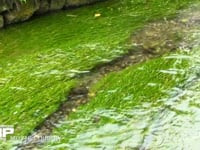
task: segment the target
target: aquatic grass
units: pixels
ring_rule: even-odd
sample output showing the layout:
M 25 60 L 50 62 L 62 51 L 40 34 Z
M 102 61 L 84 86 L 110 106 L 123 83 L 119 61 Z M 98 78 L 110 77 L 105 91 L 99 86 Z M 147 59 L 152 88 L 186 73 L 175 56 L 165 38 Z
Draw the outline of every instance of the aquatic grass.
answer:
M 119 73 L 113 73 L 104 79 L 94 88 L 92 92 L 98 93 L 98 99 L 103 101 L 98 101 L 98 102 L 94 100 L 94 108 L 101 105 L 102 108 L 113 107 L 121 108 L 128 107 L 132 107 L 132 105 L 136 105 L 143 102 L 152 102 L 164 96 L 163 89 L 167 90 L 168 88 L 172 87 L 177 84 L 179 79 L 182 81 L 185 74 L 185 70 L 183 70 L 187 65 L 187 61 L 184 61 L 179 64 L 175 64 L 177 60 L 168 60 L 164 58 L 157 58 L 159 59 L 152 60 L 146 63 L 147 64 L 142 64 L 138 66 L 131 67 Z M 174 81 L 174 76 L 178 77 Z M 173 72 L 169 71 L 173 69 Z M 119 96 L 121 92 L 122 96 Z M 125 102 L 128 101 L 128 103 Z
M 120 144 L 127 140 L 129 136 L 133 136 L 134 132 L 134 140 L 139 141 L 141 138 L 136 139 L 137 135 L 139 136 L 136 129 L 134 119 L 137 120 L 143 116 L 140 120 L 145 122 L 152 117 L 154 117 L 147 114 L 142 115 L 142 111 L 148 113 L 146 109 L 152 109 L 148 111 L 155 111 L 154 108 L 162 106 L 162 103 L 158 100 L 169 96 L 167 91 L 174 87 L 179 86 L 186 80 L 188 68 L 189 68 L 188 59 L 182 59 L 164 57 L 160 58 L 157 58 L 144 63 L 129 67 L 123 71 L 110 73 L 93 86 L 90 92 L 95 96 L 90 98 L 90 102 L 87 104 L 79 108 L 57 126 L 54 130 L 53 134 L 61 137 L 61 142 L 53 143 L 55 144 L 48 143 L 40 149 L 46 149 L 50 148 L 55 149 L 59 148 L 60 149 L 70 148 L 79 149 L 84 147 L 85 149 L 98 148 L 102 148 L 104 147 L 112 149 L 120 149 Z M 111 138 L 108 144 L 106 141 L 107 138 Z M 145 134 L 141 132 L 140 137 Z M 143 131 L 138 130 L 138 133 Z M 142 126 L 141 130 L 143 130 Z
M 40 149 L 84 149 L 138 149 L 142 148 L 147 149 L 164 149 L 191 148 L 195 148 L 199 145 L 195 140 L 200 138 L 198 133 L 199 129 L 199 118 L 200 114 L 199 107 L 199 62 L 199 30 L 198 25 L 190 31 L 188 38 L 193 49 L 189 51 L 181 48 L 178 52 L 169 54 L 134 66 L 131 66 L 119 72 L 114 72 L 107 75 L 91 88 L 89 95 L 91 95 L 89 103 L 80 107 L 63 121 L 59 123 L 53 132 L 53 135 L 61 136 L 62 141 L 55 143 L 47 143 Z M 177 142 L 173 142 L 172 139 L 177 139 Z
M 123 43 L 127 40 L 132 32 L 137 29 L 142 27 L 146 22 L 170 16 L 176 14 L 177 10 L 191 2 L 185 0 L 181 2 L 181 3 L 177 1 L 173 2 L 166 2 L 154 0 L 150 2 L 138 1 L 111 1 L 113 0 L 107 2 L 98 4 L 94 6 L 89 6 L 87 7 L 69 11 L 64 11 L 57 13 L 36 18 L 32 20 L 26 22 L 22 24 L 18 24 L 14 26 L 8 27 L 8 29 L 3 29 L 0 34 L 1 43 L 0 47 L 3 51 L 0 56 L 3 64 L 3 58 L 7 59 L 9 56 L 13 59 L 22 55 L 33 53 L 37 51 L 44 51 L 57 49 L 61 49 L 68 51 L 73 50 L 74 54 L 81 53 L 79 48 L 76 46 L 80 45 L 98 43 L 107 47 L 115 48 L 118 44 Z M 97 18 L 93 17 L 95 13 L 102 13 L 101 17 Z
M 35 127 L 43 121 L 46 117 L 57 109 L 60 103 L 65 100 L 70 89 L 76 85 L 77 80 L 72 78 L 78 74 L 89 70 L 98 64 L 115 58 L 122 54 L 127 52 L 132 45 L 127 45 L 127 40 L 133 32 L 142 27 L 150 21 L 175 15 L 178 10 L 192 2 L 187 0 L 181 1 L 164 1 L 152 0 L 151 2 L 140 0 L 135 1 L 123 0 L 111 0 L 96 5 L 69 11 L 64 11 L 40 17 L 35 18 L 22 24 L 18 24 L 5 28 L 0 31 L 0 112 L 0 124 L 10 124 L 15 126 L 15 135 L 26 135 L 32 132 Z M 166 85 L 171 86 L 175 82 L 165 79 Z M 95 13 L 102 13 L 101 17 L 97 18 L 93 17 Z M 159 75 L 149 70 L 148 74 Z M 141 89 L 147 86 L 137 84 Z M 120 104 L 117 100 L 112 106 Z M 158 63 L 153 64 L 156 66 L 161 65 L 157 59 Z M 161 90 L 156 87 L 152 90 Z M 113 87 L 110 92 L 117 89 Z M 144 73 L 138 72 L 138 76 Z M 159 97 L 159 94 L 154 97 Z M 163 76 L 163 83 L 165 76 Z M 152 94 L 150 91 L 148 94 Z M 145 93 L 139 93 L 145 95 Z
M 1 84 L 1 92 L 0 90 L 1 99 L 0 104 L 1 106 L 0 113 L 6 118 L 2 117 L 0 118 L 0 122 L 7 124 L 13 124 L 18 132 L 18 134 L 22 134 L 30 132 L 30 128 L 34 128 L 52 112 L 56 110 L 62 101 L 66 100 L 67 91 L 69 91 L 72 86 L 75 85 L 75 81 L 65 79 L 65 74 L 67 77 L 67 73 L 61 73 L 54 70 L 54 66 L 59 70 L 60 68 L 55 66 L 56 65 L 62 67 L 64 65 L 55 62 L 60 62 L 58 58 L 48 56 L 47 58 L 43 59 L 36 55 L 35 63 L 32 59 L 30 63 L 30 57 L 27 59 L 20 60 L 13 65 L 8 65 L 6 70 L 2 71 L 0 75 L 8 77 L 8 81 Z M 24 120 L 26 117 L 27 121 L 25 123 Z M 29 127 L 24 129 L 24 126 Z M 58 51 L 56 54 L 59 55 Z M 13 116 L 11 117 L 6 117 L 7 116 Z M 45 60 L 47 59 L 48 57 L 48 61 Z M 37 99 L 38 101 L 33 100 Z M 48 66 L 46 66 L 48 62 Z M 9 102 L 6 100 L 10 100 Z M 24 123 L 21 125 L 23 121 Z

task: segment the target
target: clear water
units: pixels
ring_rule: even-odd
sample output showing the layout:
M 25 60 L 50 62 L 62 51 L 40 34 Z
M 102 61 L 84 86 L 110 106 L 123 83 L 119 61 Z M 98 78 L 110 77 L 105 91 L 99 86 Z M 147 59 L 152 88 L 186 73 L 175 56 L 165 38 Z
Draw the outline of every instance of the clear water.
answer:
M 94 111 L 89 110 L 82 112 L 78 109 L 76 113 L 84 114 L 83 118 L 66 120 L 62 122 L 56 127 L 61 129 L 55 132 L 55 133 L 64 137 L 68 137 L 67 141 L 63 140 L 60 144 L 45 145 L 44 149 L 63 149 L 86 150 L 126 150 L 132 149 L 147 150 L 149 149 L 154 150 L 199 150 L 200 146 L 200 69 L 200 49 L 199 45 L 200 33 L 199 27 L 189 31 L 193 41 L 189 44 L 193 45 L 193 50 L 186 55 L 172 54 L 166 57 L 166 59 L 174 59 L 178 62 L 185 59 L 189 61 L 190 65 L 189 70 L 175 68 L 166 70 L 160 70 L 161 73 L 174 75 L 180 73 L 187 74 L 187 80 L 177 87 L 174 87 L 166 91 L 167 97 L 151 102 L 145 102 L 140 105 L 137 105 L 131 108 L 126 108 L 94 109 Z M 103 121 L 99 124 L 94 124 L 100 117 Z M 154 83 L 149 82 L 147 86 L 159 86 Z M 130 100 L 134 98 L 130 95 L 129 97 L 124 97 L 125 100 Z M 110 94 L 117 91 L 111 90 Z
M 119 43 L 123 43 L 129 36 L 132 31 L 142 26 L 146 22 L 155 16 L 159 17 L 161 10 L 163 14 L 171 9 L 161 7 L 157 10 L 152 10 L 147 7 L 145 11 L 139 6 L 144 4 L 140 1 L 133 7 L 129 6 L 136 1 L 121 1 L 124 9 L 113 9 L 120 7 L 108 2 L 106 8 L 96 6 L 90 8 L 90 12 L 85 7 L 81 11 L 77 10 L 67 12 L 63 12 L 42 18 L 37 18 L 24 24 L 14 26 L 4 30 L 0 34 L 0 54 L 2 69 L 4 63 L 9 66 L 9 63 L 21 57 L 26 56 L 37 57 L 37 63 L 33 64 L 34 61 L 27 61 L 28 66 L 24 67 L 23 58 L 17 70 L 20 72 L 24 70 L 28 73 L 23 76 L 35 76 L 41 79 L 42 75 L 46 76 L 45 72 L 41 74 L 41 70 L 47 69 L 48 75 L 60 75 L 58 80 L 62 82 L 71 77 L 70 75 L 66 77 L 66 69 L 68 74 L 84 73 L 92 66 L 100 62 L 104 62 L 125 51 L 123 47 L 118 47 Z M 200 80 L 199 63 L 200 52 L 199 45 L 200 29 L 195 29 L 192 34 L 194 41 L 194 52 L 187 55 L 171 55 L 165 59 L 188 59 L 191 63 L 190 69 L 187 82 L 179 87 L 175 87 L 167 91 L 169 97 L 157 100 L 153 102 L 145 102 L 140 105 L 137 105 L 131 108 L 117 109 L 95 109 L 95 111 L 90 111 L 78 112 L 84 114 L 83 118 L 72 120 L 65 120 L 56 126 L 61 129 L 59 134 L 64 137 L 68 137 L 68 141 L 63 140 L 62 143 L 48 144 L 42 148 L 47 149 L 60 149 L 91 150 L 95 149 L 104 150 L 138 149 L 142 150 L 147 149 L 186 149 L 198 150 L 200 146 L 200 104 L 199 100 L 200 96 Z M 188 70 L 173 69 L 166 70 L 160 70 L 161 73 L 168 74 L 186 73 Z M 48 102 L 42 98 L 50 97 L 48 92 L 34 100 L 34 102 L 44 100 L 43 104 L 34 103 L 35 109 Z M 100 20 L 95 20 L 93 15 L 99 11 L 103 12 L 105 17 Z M 10 96 L 10 89 L 2 95 L 12 101 L 17 94 Z M 41 61 L 39 57 L 32 54 L 39 51 L 43 52 Z M 36 94 L 31 91 L 27 95 L 33 94 L 32 98 L 42 90 L 36 88 Z M 39 82 L 38 87 L 49 81 L 49 78 Z M 31 86 L 36 85 L 32 81 L 36 78 L 30 78 L 25 85 L 32 82 Z M 13 86 L 14 90 L 24 91 L 23 87 L 17 87 Z M 7 78 L 2 77 L 0 80 L 3 84 L 7 83 Z M 101 124 L 94 124 L 93 122 L 98 121 L 98 118 L 103 118 Z M 125 100 L 130 100 L 134 97 L 130 95 L 123 98 Z M 147 86 L 159 86 L 154 83 L 149 82 Z M 35 123 L 34 119 L 39 117 L 37 116 L 30 121 L 28 125 Z M 58 57 L 58 64 L 54 65 L 54 59 Z M 50 65 L 49 61 L 53 64 L 50 69 L 45 67 Z M 11 68 L 9 74 L 17 72 Z M 108 94 L 112 94 L 116 90 L 111 89 Z M 24 98 L 23 96 L 19 98 L 20 103 Z M 60 91 L 66 85 L 64 85 L 57 90 Z M 200 13 L 196 13 L 196 21 Z M 61 73 L 56 67 L 61 67 Z M 137 9 L 137 13 L 130 13 Z M 61 22 L 54 22 L 59 18 Z M 50 79 L 55 82 L 54 76 Z M 58 92 L 53 91 L 51 96 Z M 42 117 L 49 114 L 45 112 Z M 81 126 L 82 130 L 76 132 Z M 150 15 L 145 15 L 148 10 Z M 50 61 L 45 56 L 52 58 Z M 32 65 L 36 70 L 31 70 Z M 21 79 L 20 73 L 17 77 Z M 60 95 L 64 95 L 64 90 Z M 30 102 L 29 106 L 33 108 Z M 61 101 L 57 100 L 56 104 Z M 143 22 L 137 24 L 135 22 Z M 66 29 L 68 27 L 73 30 Z M 86 54 L 90 54 L 87 58 Z M 18 81 L 14 84 L 18 85 Z M 30 116 L 34 115 L 30 112 Z

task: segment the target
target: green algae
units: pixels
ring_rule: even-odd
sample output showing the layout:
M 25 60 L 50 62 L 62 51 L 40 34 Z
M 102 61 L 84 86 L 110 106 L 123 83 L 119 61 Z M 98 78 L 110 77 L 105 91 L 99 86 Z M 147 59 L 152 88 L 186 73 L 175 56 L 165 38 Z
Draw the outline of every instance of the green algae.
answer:
M 17 24 L 1 30 L 0 35 L 0 88 L 0 114 L 1 112 L 0 124 L 11 124 L 15 126 L 16 130 L 15 135 L 26 135 L 32 132 L 34 128 L 46 118 L 50 114 L 56 110 L 61 102 L 65 100 L 68 92 L 77 82 L 71 79 L 76 75 L 76 72 L 82 72 L 87 71 L 96 65 L 103 62 L 108 61 L 126 52 L 133 45 L 127 45 L 127 41 L 132 33 L 138 29 L 142 28 L 147 23 L 156 19 L 163 19 L 163 17 L 170 17 L 175 15 L 179 9 L 188 5 L 192 1 L 157 1 L 159 0 L 145 1 L 138 0 L 134 1 L 122 0 L 119 1 L 113 0 L 107 2 L 74 10 L 59 12 L 40 17 L 35 18 L 22 24 Z M 172 81 L 165 80 L 164 84 L 169 85 L 173 85 Z M 100 17 L 96 18 L 93 16 L 97 13 L 101 13 Z M 156 88 L 155 91 L 160 89 Z

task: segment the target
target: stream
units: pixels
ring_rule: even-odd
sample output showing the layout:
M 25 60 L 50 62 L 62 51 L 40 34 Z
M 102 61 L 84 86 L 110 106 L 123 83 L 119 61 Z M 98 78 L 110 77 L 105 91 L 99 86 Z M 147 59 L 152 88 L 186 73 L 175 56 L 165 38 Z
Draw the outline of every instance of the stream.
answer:
M 0 123 L 12 124 L 16 126 L 17 135 L 44 136 L 54 135 L 61 137 L 60 141 L 56 143 L 48 141 L 24 144 L 24 140 L 0 142 L 0 149 L 16 149 L 73 150 L 199 150 L 200 146 L 200 25 L 200 4 L 192 5 L 188 8 L 179 12 L 177 17 L 166 18 L 156 21 L 148 22 L 148 17 L 144 19 L 134 27 L 134 33 L 130 38 L 131 27 L 137 20 L 129 22 L 127 18 L 135 16 L 144 17 L 143 10 L 134 16 L 130 12 L 138 8 L 140 2 L 134 9 L 125 3 L 134 3 L 122 0 L 120 4 L 128 10 L 113 10 L 116 6 L 109 2 L 95 6 L 88 6 L 90 11 L 84 8 L 67 12 L 59 12 L 41 17 L 36 17 L 32 20 L 3 29 L 0 35 L 0 75 L 0 101 L 1 113 Z M 109 75 L 118 76 L 121 72 L 126 71 L 135 65 L 141 70 L 145 69 L 137 66 L 154 58 L 161 58 L 175 61 L 172 68 L 159 70 L 157 74 L 166 74 L 172 77 L 173 81 L 179 83 L 179 74 L 185 76 L 185 80 L 176 86 L 165 89 L 161 85 L 152 82 L 150 78 L 145 86 L 152 87 L 158 87 L 166 95 L 161 98 L 154 97 L 154 101 L 147 100 L 133 105 L 135 93 L 123 94 L 123 89 L 121 95 L 122 103 L 128 104 L 117 107 L 111 105 L 105 108 L 96 102 L 99 107 L 88 109 L 84 106 L 95 104 L 95 100 L 102 99 L 106 102 L 109 96 L 115 94 L 127 85 L 125 77 L 118 82 L 124 81 L 124 87 L 117 87 L 104 92 L 104 87 L 97 93 L 91 93 L 92 86 L 100 82 Z M 177 67 L 184 61 L 188 61 L 188 67 L 184 68 Z M 108 13 L 103 16 L 103 9 L 99 6 L 106 6 Z M 74 100 L 79 101 L 84 97 L 84 103 L 77 104 Z M 153 10 L 151 14 L 156 16 L 157 12 Z M 132 50 L 140 53 L 126 53 Z M 60 22 L 54 22 L 55 18 L 59 18 Z M 76 105 L 70 108 L 64 105 L 72 105 Z M 129 40 L 123 45 L 124 39 Z M 6 115 L 13 116 L 7 119 Z M 124 14 L 119 16 L 115 13 Z M 101 97 L 102 92 L 106 94 Z M 63 107 L 58 106 L 64 103 Z M 118 16 L 122 21 L 118 21 Z M 115 26 L 115 22 L 120 23 Z M 4 113 L 4 108 L 8 108 Z M 66 99 L 70 101 L 65 103 Z M 122 30 L 119 25 L 123 26 Z M 6 97 L 9 102 L 5 101 Z

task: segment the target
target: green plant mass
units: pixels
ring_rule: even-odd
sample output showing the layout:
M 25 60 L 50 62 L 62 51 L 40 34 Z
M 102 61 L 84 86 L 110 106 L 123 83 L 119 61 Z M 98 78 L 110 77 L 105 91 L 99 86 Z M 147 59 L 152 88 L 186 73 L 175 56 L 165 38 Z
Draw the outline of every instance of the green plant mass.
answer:
M 169 1 L 163 0 L 110 0 L 75 9 L 64 10 L 34 17 L 26 22 L 12 25 L 0 30 L 0 125 L 13 125 L 15 129 L 14 136 L 29 136 L 44 123 L 50 115 L 57 111 L 64 102 L 74 99 L 69 96 L 78 94 L 82 96 L 77 101 L 85 94 L 89 102 L 76 108 L 71 108 L 69 115 L 65 116 L 52 127 L 51 134 L 61 137 L 60 141 L 56 143 L 47 142 L 42 145 L 35 145 L 40 149 L 118 149 L 160 149 L 158 145 L 161 141 L 162 131 L 167 135 L 162 149 L 169 147 L 172 149 L 180 143 L 171 146 L 169 138 L 176 137 L 173 131 L 180 132 L 171 123 L 173 116 L 177 117 L 174 124 L 178 126 L 178 122 L 185 123 L 187 122 L 176 114 L 185 115 L 197 109 L 192 109 L 188 112 L 178 108 L 178 104 L 186 105 L 187 101 L 176 100 L 175 96 L 185 85 L 191 75 L 191 68 L 195 64 L 190 57 L 198 56 L 198 53 L 188 52 L 188 48 L 198 52 L 199 45 L 186 23 L 191 22 L 181 16 L 177 16 L 181 11 L 186 10 L 197 2 L 196 0 Z M 77 92 L 72 90 L 84 83 L 83 78 L 90 73 L 96 75 L 86 92 L 82 89 Z M 129 54 L 130 50 L 139 54 L 128 58 L 138 60 L 136 64 L 120 64 L 120 58 Z M 17 147 L 15 142 L 8 140 L 0 143 L 0 147 L 7 149 Z M 108 63 L 106 71 L 99 73 L 98 68 Z M 121 68 L 117 70 L 114 64 L 116 59 Z M 196 27 L 195 17 L 190 17 L 194 20 L 195 32 L 200 32 Z M 196 100 L 187 102 L 196 107 Z M 187 44 L 192 41 L 196 41 L 190 48 Z M 196 115 L 192 115 L 196 122 L 199 110 Z M 158 135 L 149 142 L 154 133 Z M 144 60 L 139 62 L 140 54 Z M 191 37 L 185 42 L 186 35 Z M 185 134 L 189 133 L 189 126 Z M 169 124 L 174 127 L 170 130 Z M 200 17 L 196 12 L 196 18 Z M 189 97 L 187 92 L 185 99 Z M 199 125 L 194 123 L 195 127 Z M 165 132 L 164 127 L 168 129 Z M 25 2 L 27 0 L 19 0 Z M 197 45 L 194 49 L 193 45 Z

